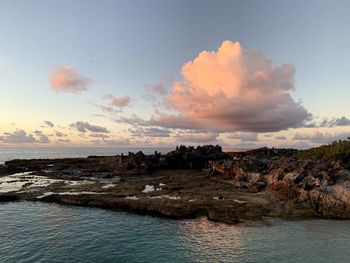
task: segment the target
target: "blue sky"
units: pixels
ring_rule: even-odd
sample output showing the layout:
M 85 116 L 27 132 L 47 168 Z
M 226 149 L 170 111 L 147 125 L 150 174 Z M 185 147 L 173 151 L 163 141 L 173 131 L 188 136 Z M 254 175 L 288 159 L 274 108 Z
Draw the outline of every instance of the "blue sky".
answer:
M 0 0 L 0 30 L 2 37 L 0 44 L 0 103 L 2 111 L 0 118 L 0 134 L 23 130 L 28 134 L 41 129 L 50 139 L 50 144 L 55 145 L 57 138 L 48 136 L 53 132 L 40 127 L 46 119 L 67 129 L 71 141 L 78 144 L 90 141 L 78 139 L 85 135 L 74 132 L 70 124 L 80 121 L 109 128 L 111 139 L 129 138 L 128 125 L 113 120 L 134 114 L 144 119 L 150 118 L 155 111 L 151 103 L 143 98 L 145 86 L 163 83 L 170 92 L 174 81 L 182 80 L 181 69 L 184 64 L 195 59 L 202 50 L 216 51 L 224 40 L 237 41 L 246 49 L 256 49 L 261 51 L 277 65 L 291 64 L 295 66 L 295 92 L 290 93 L 296 102 L 301 101 L 308 112 L 319 118 L 333 118 L 350 117 L 350 109 L 347 105 L 347 100 L 350 96 L 349 83 L 350 54 L 348 50 L 350 39 L 348 32 L 350 18 L 347 12 L 350 6 L 348 1 L 169 1 L 78 1 Z M 49 77 L 53 69 L 64 65 L 74 68 L 80 75 L 92 80 L 86 91 L 75 94 L 55 91 L 50 86 Z M 103 113 L 93 104 L 106 105 L 107 101 L 101 98 L 109 94 L 118 97 L 129 96 L 131 101 L 117 116 L 95 117 Z M 296 132 L 305 134 L 326 133 L 331 136 L 348 132 L 344 126 L 325 131 L 323 128 L 308 130 L 283 130 L 279 132 L 289 138 L 288 143 L 293 144 L 292 138 Z M 151 143 L 177 144 L 173 139 L 152 137 Z M 218 138 L 228 145 L 237 145 L 240 141 L 227 141 L 221 133 Z M 170 137 L 178 138 L 182 132 L 174 130 Z M 260 133 L 258 143 L 272 144 L 274 142 L 264 142 Z M 248 132 L 236 130 L 231 132 Z

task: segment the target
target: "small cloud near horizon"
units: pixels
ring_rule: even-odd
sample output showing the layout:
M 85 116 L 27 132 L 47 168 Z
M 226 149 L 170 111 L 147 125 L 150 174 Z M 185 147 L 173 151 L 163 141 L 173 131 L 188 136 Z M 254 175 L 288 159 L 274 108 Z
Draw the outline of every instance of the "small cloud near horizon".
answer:
M 96 125 L 91 124 L 87 122 L 79 121 L 76 122 L 71 124 L 70 123 L 70 127 L 74 128 L 80 132 L 84 133 L 88 131 L 92 132 L 101 133 L 109 133 L 108 129 L 107 128 Z
M 298 132 L 294 134 L 293 140 L 303 141 L 307 141 L 313 143 L 321 144 L 330 143 L 337 140 L 344 140 L 350 137 L 350 132 L 343 132 L 335 133 L 321 132 L 317 131 L 312 134 L 300 133 Z
M 208 132 L 206 133 L 188 133 L 182 134 L 177 136 L 176 139 L 177 142 L 188 143 L 199 143 L 203 144 L 212 143 L 217 143 L 219 134 L 217 133 Z
M 44 121 L 44 123 L 47 127 L 52 128 L 54 127 L 54 124 L 50 121 Z
M 243 142 L 255 142 L 259 141 L 257 133 L 235 133 L 227 136 L 228 139 L 240 139 L 242 143 Z
M 48 136 L 44 134 L 40 131 L 36 131 L 34 132 L 37 137 L 38 135 L 38 139 L 33 136 L 33 134 L 29 134 L 25 131 L 23 129 L 19 129 L 11 133 L 6 132 L 3 136 L 0 136 L 0 142 L 2 142 L 6 144 L 22 144 L 43 143 L 50 143 Z

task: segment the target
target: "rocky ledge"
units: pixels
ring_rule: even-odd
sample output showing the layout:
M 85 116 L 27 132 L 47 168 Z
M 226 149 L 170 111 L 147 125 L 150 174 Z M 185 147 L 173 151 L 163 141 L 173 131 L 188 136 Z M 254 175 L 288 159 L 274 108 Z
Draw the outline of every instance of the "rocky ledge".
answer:
M 350 141 L 341 141 L 321 149 L 323 156 L 317 156 L 317 149 L 302 152 L 291 149 L 272 149 L 264 148 L 243 152 L 224 153 L 220 146 L 187 147 L 181 146 L 166 155 L 156 152 L 151 155 L 146 155 L 141 152 L 115 156 L 59 159 L 15 160 L 6 162 L 0 169 L 0 202 L 28 200 L 29 201 L 52 202 L 73 205 L 102 207 L 177 218 L 189 218 L 205 216 L 210 220 L 232 224 L 242 222 L 262 220 L 266 217 L 299 218 L 337 218 L 346 219 L 350 218 L 350 188 L 349 153 L 343 149 L 327 156 L 323 153 L 333 152 L 335 146 L 344 145 L 346 149 L 350 148 Z

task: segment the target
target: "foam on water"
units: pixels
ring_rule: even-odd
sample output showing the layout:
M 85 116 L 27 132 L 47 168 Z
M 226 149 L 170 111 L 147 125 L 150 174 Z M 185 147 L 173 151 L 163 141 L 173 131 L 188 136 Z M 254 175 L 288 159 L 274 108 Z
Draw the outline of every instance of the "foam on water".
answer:
M 70 180 L 54 179 L 43 176 L 31 175 L 32 172 L 26 172 L 22 173 L 18 173 L 6 176 L 0 177 L 0 193 L 6 193 L 26 190 L 27 191 L 34 191 L 38 188 L 46 187 L 54 183 L 62 182 L 67 186 L 74 186 L 93 183 L 89 181 L 85 180 L 74 181 Z
M 41 199 L 47 196 L 54 195 L 54 194 L 61 195 L 86 195 L 86 194 L 90 195 L 101 194 L 99 195 L 104 194 L 106 193 L 95 192 L 83 191 L 77 192 L 73 192 L 73 191 L 71 192 L 61 192 L 57 193 L 53 192 L 47 192 L 35 198 L 40 199 Z

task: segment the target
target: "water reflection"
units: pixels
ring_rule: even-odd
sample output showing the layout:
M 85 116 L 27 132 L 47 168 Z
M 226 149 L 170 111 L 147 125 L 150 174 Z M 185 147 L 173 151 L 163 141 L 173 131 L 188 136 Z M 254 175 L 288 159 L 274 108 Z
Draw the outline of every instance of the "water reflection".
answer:
M 350 257 L 349 243 L 350 237 L 350 221 L 320 220 L 296 221 L 273 221 L 269 227 L 265 225 L 256 227 L 232 226 L 210 222 L 203 218 L 192 220 L 171 220 L 148 216 L 142 216 L 99 209 L 53 205 L 41 203 L 18 202 L 0 204 L 0 219 L 1 229 L 0 248 L 1 262 L 150 262 L 154 263 L 161 262 L 183 263 L 190 262 L 301 262 L 315 263 L 326 262 L 347 262 Z
M 195 262 L 208 262 L 207 260 L 214 254 L 220 258 L 217 259 L 223 262 L 233 262 L 236 258 L 236 260 L 244 258 L 246 253 L 246 247 L 245 243 L 246 239 L 244 235 L 245 229 L 244 227 L 211 222 L 204 218 L 201 219 L 184 221 L 179 224 L 178 232 L 181 242 L 183 242 L 183 246 L 187 247 Z

